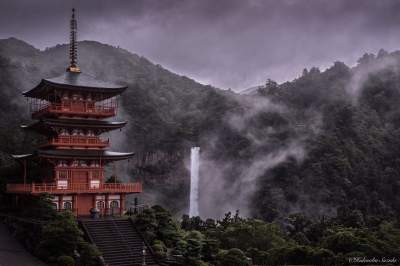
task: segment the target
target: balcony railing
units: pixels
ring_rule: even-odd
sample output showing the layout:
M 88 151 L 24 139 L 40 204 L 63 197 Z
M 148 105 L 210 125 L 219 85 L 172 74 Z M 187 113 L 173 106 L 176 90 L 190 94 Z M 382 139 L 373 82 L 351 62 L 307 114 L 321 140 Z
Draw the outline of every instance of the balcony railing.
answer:
M 38 194 L 42 193 L 57 194 L 63 194 L 86 193 L 138 193 L 142 192 L 142 187 L 141 183 L 108 183 L 100 184 L 96 187 L 91 186 L 87 183 L 72 183 L 65 187 L 58 186 L 54 183 L 43 183 L 37 184 L 34 183 L 30 184 L 7 184 L 7 193 L 19 193 Z
M 82 103 L 78 104 L 56 103 L 49 103 L 43 106 L 42 106 L 32 113 L 32 118 L 37 118 L 45 114 L 50 113 L 62 115 L 74 115 L 94 117 L 100 117 L 104 118 L 109 117 L 116 115 L 116 106 L 113 105 L 109 106 L 105 106 L 92 104 Z
M 51 139 L 45 144 L 41 146 L 61 146 L 68 147 L 75 146 L 79 147 L 96 148 L 104 148 L 109 146 L 109 139 L 105 140 L 101 140 L 99 137 L 79 136 L 59 136 L 56 138 Z

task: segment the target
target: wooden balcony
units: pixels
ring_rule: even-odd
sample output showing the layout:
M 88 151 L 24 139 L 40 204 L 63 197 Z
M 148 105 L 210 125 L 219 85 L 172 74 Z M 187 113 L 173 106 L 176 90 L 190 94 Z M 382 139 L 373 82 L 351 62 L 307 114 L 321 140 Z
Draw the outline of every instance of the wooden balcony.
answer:
M 59 136 L 56 138 L 50 139 L 48 142 L 40 146 L 54 146 L 66 148 L 91 148 L 100 149 L 105 148 L 109 146 L 109 139 L 105 140 L 101 140 L 99 137 L 79 136 Z
M 64 103 L 49 103 L 43 106 L 32 112 L 32 118 L 39 118 L 46 115 L 51 114 L 55 114 L 55 115 L 72 117 L 75 116 L 83 117 L 102 118 L 106 118 L 111 117 L 116 115 L 116 105 L 107 106 L 97 105 L 83 102 L 78 104 Z
M 66 187 L 62 187 L 58 186 L 54 183 L 43 183 L 37 184 L 34 183 L 30 184 L 7 184 L 7 193 L 32 194 L 39 194 L 43 193 L 56 194 L 70 194 L 93 193 L 142 193 L 142 187 L 141 183 L 110 183 L 100 184 L 97 188 L 92 187 L 87 183 L 76 183 L 70 184 Z

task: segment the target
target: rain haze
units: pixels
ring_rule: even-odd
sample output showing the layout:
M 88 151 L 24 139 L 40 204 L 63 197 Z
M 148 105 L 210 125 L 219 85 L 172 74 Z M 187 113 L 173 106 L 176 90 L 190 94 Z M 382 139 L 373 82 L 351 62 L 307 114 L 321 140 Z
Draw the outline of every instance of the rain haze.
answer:
M 202 83 L 225 89 L 230 88 L 239 91 L 255 85 L 260 85 L 268 78 L 281 82 L 295 78 L 306 68 L 314 66 L 324 69 L 337 60 L 353 65 L 364 52 L 376 52 L 381 48 L 391 51 L 398 49 L 400 42 L 400 1 L 342 0 L 333 1 L 313 0 L 292 0 L 278 1 L 256 0 L 197 1 L 193 0 L 137 1 L 116 1 L 94 0 L 77 1 L 29 0 L 1 0 L 0 5 L 0 38 L 17 37 L 41 49 L 68 42 L 68 26 L 71 7 L 77 8 L 79 40 L 93 40 L 121 47 L 145 57 L 179 74 L 188 76 Z

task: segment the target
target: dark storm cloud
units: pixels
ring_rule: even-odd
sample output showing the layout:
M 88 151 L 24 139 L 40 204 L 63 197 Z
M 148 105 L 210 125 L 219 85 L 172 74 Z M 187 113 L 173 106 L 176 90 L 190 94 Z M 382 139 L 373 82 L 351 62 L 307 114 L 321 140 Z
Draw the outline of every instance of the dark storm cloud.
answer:
M 379 49 L 396 50 L 400 45 L 400 1 L 373 0 L 283 0 L 279 1 L 257 0 L 232 0 L 228 1 L 208 0 L 171 0 L 115 1 L 93 0 L 77 1 L 33 0 L 1 0 L 0 5 L 0 38 L 14 36 L 25 40 L 40 48 L 68 42 L 67 26 L 71 7 L 76 7 L 78 11 L 79 38 L 96 40 L 125 48 L 146 57 L 174 71 L 194 78 L 204 83 L 210 83 L 218 87 L 240 89 L 263 82 L 267 77 L 282 81 L 296 77 L 304 67 L 318 66 L 322 68 L 329 66 L 334 60 L 340 60 L 352 65 L 365 52 L 375 52 Z

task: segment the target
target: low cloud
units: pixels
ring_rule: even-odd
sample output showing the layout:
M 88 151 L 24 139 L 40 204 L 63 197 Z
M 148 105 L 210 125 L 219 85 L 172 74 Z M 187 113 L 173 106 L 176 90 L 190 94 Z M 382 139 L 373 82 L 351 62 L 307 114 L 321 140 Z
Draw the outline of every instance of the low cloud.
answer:
M 300 74 L 304 67 L 316 66 L 323 68 L 337 59 L 353 66 L 359 55 L 365 52 L 374 52 L 381 48 L 392 50 L 396 49 L 400 40 L 398 32 L 400 2 L 394 0 L 382 1 L 368 0 L 340 1 L 314 0 L 293 1 L 229 0 L 215 2 L 210 0 L 200 1 L 190 0 L 184 1 L 176 0 L 158 1 L 154 0 L 116 1 L 95 0 L 79 1 L 75 0 L 58 2 L 47 0 L 32 1 L 24 0 L 8 0 L 0 2 L 0 39 L 14 36 L 27 41 L 42 49 L 60 43 L 68 42 L 68 23 L 71 7 L 77 7 L 79 35 L 80 40 L 91 39 L 122 47 L 146 57 L 175 72 L 194 78 L 203 83 L 209 83 L 218 87 L 239 90 L 263 83 L 268 77 L 280 82 L 292 79 Z

